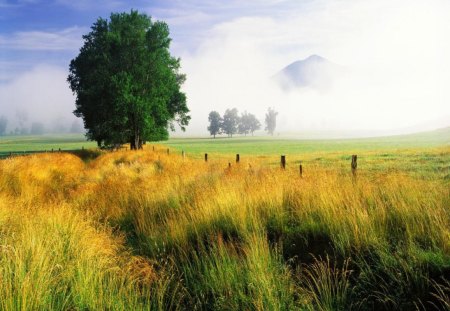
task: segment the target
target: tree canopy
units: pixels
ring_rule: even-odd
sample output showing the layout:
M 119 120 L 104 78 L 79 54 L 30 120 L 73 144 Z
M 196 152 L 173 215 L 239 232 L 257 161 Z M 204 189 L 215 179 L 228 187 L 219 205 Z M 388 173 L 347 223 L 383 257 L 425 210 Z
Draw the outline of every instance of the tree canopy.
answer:
M 214 139 L 218 133 L 219 134 L 220 134 L 222 122 L 223 120 L 219 113 L 216 111 L 211 111 L 209 114 L 208 121 L 209 119 L 210 124 L 207 129 L 211 133 L 209 134 L 214 136 Z
M 233 136 L 236 132 L 237 134 L 239 121 L 238 110 L 235 108 L 232 109 L 227 109 L 224 114 L 223 119 L 222 125 L 221 127 L 224 133 L 231 137 Z
M 246 135 L 250 133 L 253 135 L 254 131 L 259 130 L 261 126 L 260 122 L 258 120 L 254 115 L 250 113 L 244 112 L 240 117 L 238 129 L 240 134 L 242 134 Z
M 82 118 L 88 139 L 97 141 L 99 147 L 130 142 L 131 149 L 137 149 L 142 147 L 143 142 L 168 139 L 169 129 L 173 130 L 176 122 L 183 131 L 188 124 L 190 119 L 185 94 L 179 89 L 185 80 L 185 75 L 179 73 L 180 59 L 172 57 L 169 50 L 170 44 L 169 29 L 166 23 L 159 21 L 154 22 L 146 15 L 133 10 L 129 13 L 112 13 L 109 20 L 100 18 L 93 24 L 89 33 L 83 36 L 84 44 L 78 56 L 70 62 L 68 81 L 72 90 L 76 96 L 76 108 L 73 114 Z
M 271 135 L 273 135 L 276 127 L 276 118 L 278 114 L 273 108 L 268 108 L 268 111 L 265 116 L 265 123 L 266 125 L 265 130 Z

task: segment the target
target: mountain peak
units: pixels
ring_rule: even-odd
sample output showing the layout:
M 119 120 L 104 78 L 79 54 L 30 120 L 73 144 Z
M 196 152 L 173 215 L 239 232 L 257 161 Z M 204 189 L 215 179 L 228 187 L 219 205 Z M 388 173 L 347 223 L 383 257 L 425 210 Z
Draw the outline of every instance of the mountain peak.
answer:
M 298 88 L 310 87 L 323 90 L 329 88 L 331 85 L 334 74 L 337 70 L 338 66 L 321 56 L 316 54 L 313 54 L 304 59 L 296 61 L 283 68 L 279 73 L 274 76 L 280 86 L 285 90 L 297 89 Z
M 305 59 L 302 61 L 327 61 L 327 60 L 319 55 L 315 54 L 313 54 L 309 56 Z

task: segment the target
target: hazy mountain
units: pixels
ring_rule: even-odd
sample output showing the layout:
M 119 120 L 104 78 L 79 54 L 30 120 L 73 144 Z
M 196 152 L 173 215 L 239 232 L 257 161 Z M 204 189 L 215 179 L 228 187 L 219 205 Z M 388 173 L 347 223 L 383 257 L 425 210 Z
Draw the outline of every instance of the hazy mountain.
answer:
M 301 88 L 310 87 L 321 91 L 325 91 L 331 87 L 335 76 L 341 71 L 340 66 L 331 62 L 328 60 L 318 55 L 312 55 L 305 59 L 293 62 L 284 68 L 273 77 L 283 90 L 291 90 Z

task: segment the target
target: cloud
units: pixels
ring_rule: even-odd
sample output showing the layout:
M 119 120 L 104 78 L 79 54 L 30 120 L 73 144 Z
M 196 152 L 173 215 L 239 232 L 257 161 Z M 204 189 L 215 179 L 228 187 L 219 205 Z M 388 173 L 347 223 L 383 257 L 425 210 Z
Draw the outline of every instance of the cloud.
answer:
M 80 0 L 76 1 L 68 0 L 55 0 L 55 3 L 61 5 L 81 11 L 84 11 L 101 8 L 102 9 L 112 10 L 117 9 L 124 6 L 128 2 L 117 0 L 99 0 L 95 1 L 87 0 Z
M 53 31 L 21 31 L 6 35 L 0 35 L 0 44 L 3 49 L 13 50 L 38 51 L 52 51 L 77 50 L 82 44 L 82 35 L 86 30 L 86 28 L 78 27 L 71 27 L 62 30 L 51 32 Z
M 247 110 L 256 113 L 262 121 L 267 107 L 275 107 L 279 112 L 279 131 L 327 130 L 388 130 L 393 133 L 399 129 L 432 122 L 445 116 L 450 116 L 450 66 L 450 45 L 447 39 L 450 35 L 450 5 L 447 1 L 433 0 L 425 2 L 400 0 L 395 2 L 384 0 L 376 1 L 313 1 L 296 9 L 289 0 L 283 3 L 290 9 L 283 17 L 278 14 L 242 17 L 218 24 L 208 31 L 205 39 L 194 53 L 182 52 L 183 68 L 188 77 L 185 87 L 193 117 L 190 132 L 206 131 L 208 112 L 215 109 L 222 113 L 227 108 L 236 107 L 241 111 Z M 348 74 L 337 77 L 333 88 L 327 94 L 311 89 L 306 89 L 295 92 L 285 93 L 278 89 L 269 78 L 279 70 L 293 61 L 305 58 L 312 54 L 318 54 L 346 68 Z
M 36 121 L 45 123 L 49 127 L 57 122 L 68 125 L 75 119 L 72 112 L 75 108 L 74 104 L 75 99 L 70 90 L 66 81 L 67 75 L 67 71 L 60 67 L 41 64 L 20 75 L 10 82 L 5 84 L 0 84 L 0 115 L 6 115 L 10 121 L 10 129 L 17 125 L 17 113 L 25 112 L 28 118 L 29 123 Z

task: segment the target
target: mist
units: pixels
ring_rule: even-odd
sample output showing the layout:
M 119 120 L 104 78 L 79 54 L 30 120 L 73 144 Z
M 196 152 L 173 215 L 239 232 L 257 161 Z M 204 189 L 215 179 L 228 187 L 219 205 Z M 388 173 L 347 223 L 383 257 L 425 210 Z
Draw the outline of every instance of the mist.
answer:
M 74 122 L 81 125 L 81 121 L 73 115 L 75 98 L 72 94 L 66 82 L 67 74 L 66 70 L 58 66 L 38 65 L 6 83 L 0 85 L 0 115 L 5 116 L 8 120 L 7 133 L 13 132 L 17 129 L 29 132 L 34 124 L 42 124 L 44 132 L 70 132 Z
M 450 63 L 449 59 L 450 7 L 443 1 L 396 1 L 394 6 L 391 1 L 371 2 L 367 1 L 355 2 L 348 1 L 329 4 L 314 2 L 306 13 L 294 11 L 280 18 L 258 17 L 244 17 L 216 25 L 194 53 L 183 55 L 183 68 L 188 77 L 185 87 L 193 117 L 187 134 L 206 134 L 208 112 L 214 109 L 222 113 L 228 108 L 237 107 L 240 112 L 247 111 L 255 113 L 262 123 L 268 107 L 273 107 L 279 112 L 277 132 L 311 132 L 338 133 L 342 136 L 362 136 L 396 134 L 433 129 L 450 125 Z M 329 84 L 326 88 L 308 87 L 285 91 L 271 77 L 293 61 L 304 59 L 316 53 L 343 68 L 322 84 Z
M 219 10 L 207 12 L 201 9 L 211 7 L 195 3 L 190 10 L 185 8 L 169 10 L 170 16 L 154 16 L 169 21 L 173 38 L 172 54 L 181 57 L 182 71 L 188 76 L 183 89 L 187 96 L 192 119 L 185 133 L 178 130 L 173 135 L 207 136 L 208 115 L 213 109 L 223 114 L 226 109 L 235 107 L 241 112 L 254 113 L 263 125 L 267 108 L 272 107 L 279 112 L 276 133 L 313 136 L 319 133 L 329 137 L 350 137 L 401 134 L 435 129 L 450 126 L 450 31 L 450 3 L 444 0 L 352 1 L 329 1 L 315 0 L 299 4 L 295 1 L 262 1 L 259 7 L 257 3 L 245 5 L 245 10 L 239 11 L 240 2 L 233 2 L 226 6 L 222 16 Z M 47 61 L 41 56 L 40 61 L 17 73 L 7 70 L 0 73 L 0 115 L 9 118 L 7 133 L 24 124 L 30 129 L 32 122 L 42 122 L 47 130 L 67 128 L 77 119 L 72 112 L 75 108 L 75 99 L 66 81 L 70 59 L 56 62 Z M 315 77 L 315 85 L 285 90 L 272 78 L 291 63 L 307 58 L 311 55 L 319 55 L 340 68 L 330 75 Z M 74 44 L 68 45 L 66 35 L 74 42 L 81 39 L 71 32 L 57 31 L 58 36 L 45 36 L 63 41 L 39 45 L 38 51 L 49 47 L 67 48 L 64 55 L 76 55 Z M 187 15 L 192 13 L 193 8 L 202 16 L 201 28 L 195 28 L 195 21 Z M 12 36 L 11 49 L 17 49 L 16 37 Z M 9 38 L 4 36 L 2 42 L 7 46 Z

